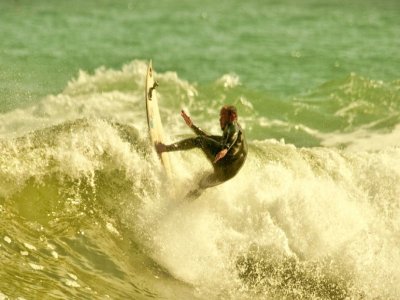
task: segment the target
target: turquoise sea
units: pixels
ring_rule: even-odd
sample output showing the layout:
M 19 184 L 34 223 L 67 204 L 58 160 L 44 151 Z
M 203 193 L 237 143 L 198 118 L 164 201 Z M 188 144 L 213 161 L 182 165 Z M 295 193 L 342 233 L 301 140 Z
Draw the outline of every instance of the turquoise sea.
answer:
M 162 0 L 78 0 L 1 0 L 0 8 L 0 299 L 400 299 L 400 249 L 400 2 L 396 0 L 280 0 L 218 1 Z M 148 140 L 144 98 L 144 78 L 149 60 L 155 67 L 160 110 L 167 141 L 173 142 L 191 134 L 178 113 L 185 108 L 196 125 L 214 134 L 219 134 L 218 109 L 225 103 L 236 105 L 249 143 L 249 154 L 245 165 L 236 177 L 224 184 L 208 190 L 193 202 L 182 202 L 183 196 L 195 183 L 200 173 L 212 168 L 198 150 L 170 153 L 174 175 L 173 184 L 165 178 L 162 167 Z

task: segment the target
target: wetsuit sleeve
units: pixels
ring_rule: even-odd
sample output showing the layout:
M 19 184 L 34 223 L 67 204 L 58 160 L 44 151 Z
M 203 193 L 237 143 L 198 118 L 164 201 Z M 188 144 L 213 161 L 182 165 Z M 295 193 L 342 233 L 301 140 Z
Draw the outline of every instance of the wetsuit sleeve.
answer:
M 196 125 L 192 124 L 191 128 L 195 133 L 196 135 L 203 136 L 208 136 L 208 134 L 206 133 L 198 127 Z
M 223 149 L 227 149 L 229 151 L 232 146 L 234 145 L 237 140 L 239 135 L 239 131 L 237 126 L 234 125 L 236 124 L 230 124 L 224 133 L 223 138 L 223 143 L 222 145 Z

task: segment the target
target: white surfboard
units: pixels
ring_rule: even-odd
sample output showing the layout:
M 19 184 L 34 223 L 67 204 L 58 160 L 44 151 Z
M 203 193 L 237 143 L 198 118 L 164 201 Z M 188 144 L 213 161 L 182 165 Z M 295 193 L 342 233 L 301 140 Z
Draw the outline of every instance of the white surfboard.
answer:
M 158 143 L 164 143 L 164 133 L 158 106 L 157 95 L 156 88 L 158 84 L 154 79 L 154 74 L 152 65 L 152 61 L 150 61 L 148 66 L 145 84 L 145 95 L 147 118 L 149 131 L 150 141 L 154 146 Z M 160 155 L 159 155 L 165 170 L 168 177 L 171 178 L 172 174 L 171 166 L 169 158 L 168 153 L 164 152 Z

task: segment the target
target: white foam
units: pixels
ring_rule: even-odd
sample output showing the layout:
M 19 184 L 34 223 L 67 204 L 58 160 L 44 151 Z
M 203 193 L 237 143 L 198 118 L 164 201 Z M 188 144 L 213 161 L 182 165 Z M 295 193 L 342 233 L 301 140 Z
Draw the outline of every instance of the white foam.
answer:
M 112 223 L 108 222 L 107 221 L 106 226 L 107 230 L 117 236 L 120 236 L 120 234 L 117 229 L 116 229 Z
M 9 297 L 1 292 L 0 293 L 0 300 L 7 300 L 8 298 Z
M 236 177 L 220 186 L 208 190 L 198 199 L 191 203 L 187 203 L 166 212 L 152 233 L 154 258 L 178 278 L 207 290 L 230 289 L 239 288 L 234 284 L 239 281 L 234 262 L 254 245 L 263 248 L 273 248 L 283 255 L 309 261 L 331 256 L 337 264 L 344 264 L 348 271 L 358 278 L 355 286 L 376 296 L 394 297 L 400 293 L 395 283 L 400 273 L 391 263 L 400 261 L 400 255 L 395 244 L 400 242 L 393 228 L 400 228 L 399 218 L 400 211 L 396 205 L 400 192 L 397 183 L 400 178 L 400 150 L 396 149 L 374 153 L 363 152 L 358 154 L 324 148 L 300 149 L 293 146 L 271 141 L 258 141 L 256 150 L 251 147 L 246 164 Z M 375 260 L 371 249 L 380 249 Z M 197 166 L 181 166 L 194 170 Z M 199 154 L 194 161 L 203 157 Z M 384 277 L 393 279 L 384 281 Z
M 44 268 L 44 266 L 37 264 L 33 263 L 29 263 L 29 265 L 32 269 L 37 270 L 43 270 Z
M 231 73 L 232 74 L 227 74 L 223 75 L 220 79 L 217 80 L 217 83 L 223 85 L 224 88 L 232 88 L 237 86 L 241 84 L 239 76 L 237 74 Z
M 329 147 L 339 147 L 342 145 L 350 151 L 376 151 L 383 150 L 386 148 L 395 147 L 399 146 L 400 134 L 400 125 L 398 125 L 390 132 L 383 133 L 381 132 L 376 132 L 372 131 L 367 128 L 361 128 L 355 131 L 348 133 L 342 133 L 336 132 L 324 134 L 317 134 L 324 140 L 320 143 L 324 146 Z
M 387 134 L 373 134 L 366 128 L 347 134 L 322 134 L 300 124 L 292 125 L 284 121 L 271 120 L 261 116 L 256 119 L 261 127 L 292 127 L 323 139 L 323 146 L 332 147 L 347 144 L 347 151 L 325 148 L 300 148 L 273 140 L 252 141 L 246 164 L 236 177 L 220 186 L 208 190 L 196 201 L 179 206 L 181 198 L 198 180 L 197 172 L 212 169 L 199 150 L 171 154 L 175 175 L 173 186 L 177 192 L 166 196 L 165 189 L 172 187 L 160 176 L 162 170 L 155 153 L 144 154 L 120 137 L 118 131 L 106 119 L 132 125 L 139 133 L 139 139 L 147 139 L 147 127 L 144 109 L 137 109 L 143 102 L 143 76 L 146 67 L 144 63 L 133 62 L 119 71 L 100 68 L 93 74 L 81 72 L 76 80 L 72 80 L 62 94 L 45 97 L 40 103 L 2 115 L 0 121 L 0 137 L 23 136 L 20 140 L 5 138 L 1 145 L 2 162 L 0 175 L 8 181 L 0 182 L 1 196 L 11 194 L 9 190 L 23 186 L 26 180 L 33 178 L 39 182 L 51 172 L 80 182 L 84 178 L 96 193 L 95 174 L 109 169 L 122 171 L 126 176 L 131 194 L 121 203 L 110 200 L 112 206 L 120 209 L 119 217 L 133 229 L 155 260 L 176 277 L 201 289 L 219 292 L 238 288 L 242 282 L 238 277 L 236 264 L 238 257 L 246 254 L 252 246 L 275 249 L 280 255 L 308 261 L 329 256 L 343 263 L 358 281 L 358 286 L 372 296 L 396 298 L 400 293 L 396 284 L 399 280 L 399 271 L 395 268 L 400 262 L 400 255 L 397 250 L 400 213 L 398 208 L 400 171 L 400 150 L 394 145 L 400 134 L 400 127 Z M 198 92 L 192 85 L 179 79 L 176 73 L 159 74 L 160 79 L 173 84 L 171 93 L 160 94 L 160 101 L 176 101 L 188 104 L 187 110 L 204 111 L 203 118 L 213 115 L 221 101 L 215 100 L 207 109 L 191 103 Z M 190 132 L 179 117 L 179 111 L 172 113 L 167 109 L 166 123 L 172 136 Z M 230 88 L 240 84 L 239 78 L 227 76 L 221 79 L 224 86 Z M 78 287 L 76 275 L 70 275 L 63 281 L 67 286 Z M 70 199 L 77 205 L 85 204 L 79 194 L 69 193 Z M 114 225 L 109 222 L 104 225 L 112 234 L 120 235 Z M 251 111 L 254 109 L 250 101 L 242 97 L 241 104 Z M 206 123 L 215 132 L 219 131 L 218 122 Z M 43 129 L 38 136 L 26 134 L 32 130 Z M 54 259 L 59 257 L 54 247 L 48 246 Z M 29 263 L 34 270 L 42 270 L 44 266 Z M 54 134 L 50 130 L 54 124 L 61 124 Z M 30 250 L 37 250 L 33 245 L 24 244 Z M 12 239 L 5 235 L 4 242 L 11 243 Z M 37 140 L 42 134 L 44 141 Z
M 35 251 L 37 250 L 36 247 L 28 243 L 24 243 L 24 245 L 28 250 Z
M 80 286 L 81 285 L 74 280 L 68 279 L 67 278 L 62 280 L 64 283 L 64 284 L 70 287 L 79 288 Z
M 58 259 L 59 256 L 57 252 L 53 250 L 52 252 L 51 250 L 51 255 L 56 259 Z

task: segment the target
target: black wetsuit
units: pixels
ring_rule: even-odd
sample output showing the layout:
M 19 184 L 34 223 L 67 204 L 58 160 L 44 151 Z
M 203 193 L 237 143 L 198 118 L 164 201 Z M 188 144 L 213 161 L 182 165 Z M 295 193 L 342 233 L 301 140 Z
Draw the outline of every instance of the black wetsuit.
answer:
M 170 145 L 166 145 L 166 151 L 172 151 L 187 150 L 195 148 L 200 148 L 205 154 L 208 160 L 213 164 L 214 172 L 203 177 L 199 182 L 199 190 L 191 191 L 197 194 L 201 193 L 200 190 L 215 186 L 228 180 L 235 176 L 243 165 L 247 156 L 247 143 L 242 129 L 238 123 L 236 121 L 226 124 L 222 136 L 209 135 L 193 124 L 191 127 L 198 137 L 189 138 Z M 213 162 L 217 153 L 224 149 L 228 149 L 227 154 L 214 164 Z

